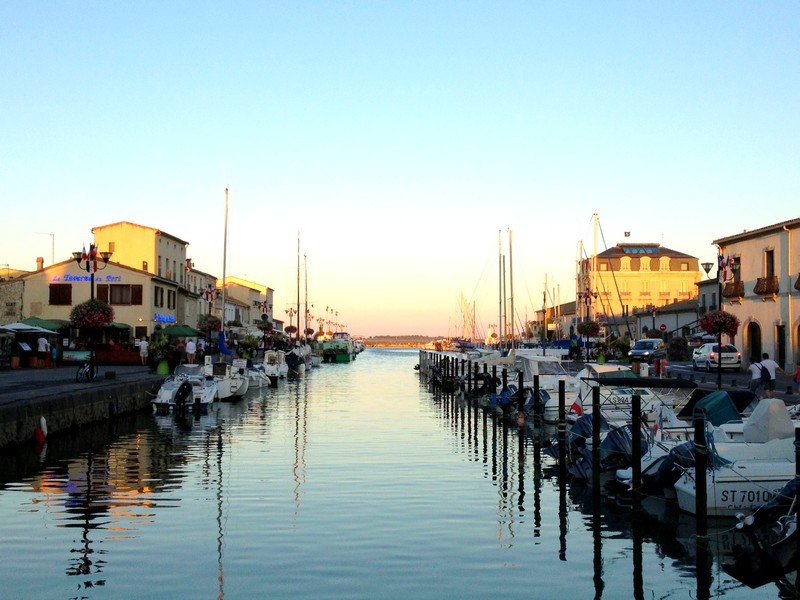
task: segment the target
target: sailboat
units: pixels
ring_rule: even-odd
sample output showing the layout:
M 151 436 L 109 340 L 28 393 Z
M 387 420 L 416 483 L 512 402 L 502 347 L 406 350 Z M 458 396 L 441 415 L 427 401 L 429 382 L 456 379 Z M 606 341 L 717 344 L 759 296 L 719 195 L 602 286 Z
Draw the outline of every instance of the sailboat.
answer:
M 204 368 L 205 375 L 214 379 L 217 383 L 217 400 L 236 400 L 244 396 L 249 387 L 249 376 L 246 359 L 235 358 L 229 363 L 222 355 L 232 358 L 233 352 L 227 345 L 225 339 L 225 293 L 227 250 L 228 209 L 228 189 L 225 188 L 225 220 L 223 252 L 223 277 L 221 289 L 222 309 L 222 328 L 219 335 L 219 347 L 221 358 L 219 362 L 214 363 L 211 356 L 206 356 Z

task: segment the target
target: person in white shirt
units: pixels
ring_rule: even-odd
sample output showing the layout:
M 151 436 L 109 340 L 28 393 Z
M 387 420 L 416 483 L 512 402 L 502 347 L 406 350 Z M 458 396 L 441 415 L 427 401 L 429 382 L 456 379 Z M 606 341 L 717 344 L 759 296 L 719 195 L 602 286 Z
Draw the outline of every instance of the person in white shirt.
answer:
M 148 358 L 148 351 L 149 345 L 147 339 L 143 337 L 140 341 L 139 346 L 139 352 L 142 366 L 146 366 Z
M 195 343 L 192 339 L 188 339 L 185 345 L 185 349 L 187 357 L 187 364 L 194 364 L 194 361 L 197 348 Z
M 779 372 L 785 375 L 786 374 L 774 360 L 770 359 L 768 353 L 763 353 L 762 355 L 761 366 L 767 368 L 770 374 L 770 380 L 767 386 L 766 394 L 768 398 L 772 398 L 774 394 L 776 378 L 776 373 Z

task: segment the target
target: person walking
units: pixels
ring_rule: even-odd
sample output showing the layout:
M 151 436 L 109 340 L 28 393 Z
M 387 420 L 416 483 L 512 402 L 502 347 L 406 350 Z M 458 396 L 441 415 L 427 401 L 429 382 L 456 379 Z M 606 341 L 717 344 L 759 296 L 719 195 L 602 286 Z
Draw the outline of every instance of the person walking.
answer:
M 768 353 L 763 353 L 761 363 L 762 368 L 766 368 L 769 372 L 770 378 L 766 385 L 767 389 L 766 393 L 768 398 L 772 398 L 774 394 L 776 379 L 776 375 L 779 371 L 782 375 L 787 375 L 774 360 L 770 359 Z
M 759 392 L 763 384 L 761 373 L 761 364 L 756 356 L 751 356 L 749 360 L 750 364 L 748 368 L 751 375 L 751 378 L 748 385 L 748 389 L 753 393 L 760 396 Z
M 47 340 L 44 335 L 40 335 L 37 341 L 37 367 L 44 367 L 47 354 L 49 350 L 49 344 Z
M 147 366 L 149 344 L 146 337 L 143 337 L 140 341 L 139 346 L 139 350 L 140 358 L 142 366 Z
M 191 338 L 187 340 L 185 347 L 187 362 L 189 364 L 194 364 L 194 361 L 197 348 L 195 343 Z

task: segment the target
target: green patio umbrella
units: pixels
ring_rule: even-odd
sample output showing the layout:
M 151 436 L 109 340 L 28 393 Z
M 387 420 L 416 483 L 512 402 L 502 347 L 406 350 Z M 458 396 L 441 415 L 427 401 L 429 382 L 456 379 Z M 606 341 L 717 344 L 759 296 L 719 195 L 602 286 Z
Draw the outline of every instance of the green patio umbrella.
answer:
M 178 337 L 197 337 L 202 335 L 200 331 L 193 328 L 187 325 L 169 325 L 161 330 L 161 333 L 169 336 Z

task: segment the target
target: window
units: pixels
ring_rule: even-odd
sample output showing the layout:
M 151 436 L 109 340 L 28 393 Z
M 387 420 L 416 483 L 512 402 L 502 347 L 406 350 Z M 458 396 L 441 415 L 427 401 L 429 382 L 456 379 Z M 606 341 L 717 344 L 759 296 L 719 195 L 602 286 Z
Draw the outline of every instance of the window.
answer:
M 641 258 L 640 259 L 640 270 L 643 271 L 650 271 L 651 261 L 649 257 L 643 257 Z
M 659 270 L 662 272 L 666 272 L 670 271 L 670 258 L 668 257 L 661 257 L 659 261 Z
M 168 290 L 167 293 L 167 308 L 170 309 L 175 309 L 176 305 L 176 292 L 173 290 Z
M 606 263 L 600 263 L 599 266 L 599 270 L 602 271 L 607 271 L 608 269 L 608 264 Z
M 49 305 L 72 305 L 72 284 L 49 284 Z
M 146 272 L 148 271 L 148 266 L 149 266 L 147 261 L 143 261 L 142 264 L 142 270 Z
M 157 275 L 160 277 L 162 274 L 162 259 L 161 255 L 159 255 L 157 261 Z
M 680 270 L 684 272 L 688 272 L 689 268 L 689 264 L 686 262 L 681 262 L 680 265 Z
M 97 286 L 97 298 L 113 305 L 141 305 L 143 296 L 143 287 L 140 285 L 133 285 L 101 284 Z
M 775 276 L 774 250 L 770 249 L 765 252 L 765 256 L 764 273 L 765 277 L 771 277 Z
M 631 269 L 631 261 L 630 257 L 623 257 L 621 260 L 621 266 L 620 270 L 623 271 L 630 271 Z
M 164 291 L 163 287 L 155 286 L 154 291 L 154 307 L 163 307 L 164 301 Z

